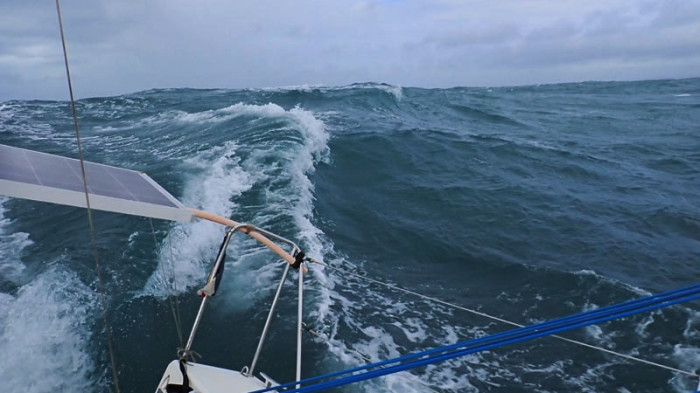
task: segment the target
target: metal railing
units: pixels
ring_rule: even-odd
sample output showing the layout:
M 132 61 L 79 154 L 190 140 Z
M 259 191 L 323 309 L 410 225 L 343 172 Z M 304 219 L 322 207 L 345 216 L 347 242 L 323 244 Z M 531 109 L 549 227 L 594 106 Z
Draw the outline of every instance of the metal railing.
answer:
M 196 316 L 185 348 L 179 351 L 179 356 L 183 359 L 190 357 L 193 353 L 191 348 L 203 314 L 208 298 L 214 294 L 217 286 L 217 274 L 224 260 L 227 247 L 233 234 L 238 231 L 248 233 L 257 232 L 277 241 L 288 245 L 292 247 L 291 254 L 296 257 L 301 251 L 297 244 L 288 239 L 250 224 L 238 224 L 227 231 L 214 264 L 204 287 L 197 292 L 203 298 Z M 241 372 L 247 377 L 252 377 L 257 364 L 269 329 L 270 324 L 290 268 L 291 264 L 287 263 L 276 291 L 250 367 L 245 367 Z M 298 266 L 299 273 L 298 294 L 297 342 L 296 375 L 297 380 L 301 379 L 302 346 L 303 312 L 303 276 L 307 270 L 302 260 Z

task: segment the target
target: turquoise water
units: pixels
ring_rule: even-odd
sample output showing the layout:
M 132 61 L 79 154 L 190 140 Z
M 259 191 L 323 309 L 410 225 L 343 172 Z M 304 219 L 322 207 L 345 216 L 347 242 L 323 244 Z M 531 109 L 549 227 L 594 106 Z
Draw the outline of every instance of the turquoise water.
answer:
M 146 172 L 186 205 L 252 223 L 298 241 L 307 253 L 330 264 L 523 324 L 552 318 L 700 281 L 700 78 L 692 80 L 569 84 L 507 88 L 417 89 L 378 84 L 250 90 L 153 90 L 124 96 L 79 100 L 78 109 L 86 159 Z M 0 353 L 6 354 L 0 368 L 0 377 L 11 392 L 108 391 L 111 379 L 86 217 L 83 210 L 28 201 L 0 199 Z M 199 300 L 194 293 L 203 283 L 224 231 L 211 223 L 173 224 L 140 218 L 99 212 L 94 216 L 122 392 L 152 391 L 180 343 L 166 294 L 176 292 L 186 333 L 192 322 Z M 305 322 L 329 340 L 305 336 L 304 377 L 509 329 L 504 325 L 440 306 L 327 269 L 312 265 L 305 298 Z M 464 392 L 682 392 L 693 390 L 696 380 L 552 339 L 541 339 L 350 387 L 343 391 Z M 194 347 L 205 363 L 237 369 L 249 364 L 282 268 L 275 256 L 248 239 L 237 236 L 230 247 L 225 282 L 209 308 Z M 568 337 L 691 371 L 700 369 L 700 314 L 697 302 L 569 333 Z M 73 157 L 77 156 L 68 102 L 12 101 L 0 103 L 0 143 Z M 296 291 L 292 273 L 258 368 L 282 382 L 294 378 Z

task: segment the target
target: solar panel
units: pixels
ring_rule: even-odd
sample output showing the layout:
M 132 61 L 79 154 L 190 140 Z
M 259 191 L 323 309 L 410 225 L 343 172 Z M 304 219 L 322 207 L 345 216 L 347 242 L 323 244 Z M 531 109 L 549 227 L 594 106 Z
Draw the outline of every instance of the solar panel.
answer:
M 4 145 L 0 145 L 0 195 L 75 206 L 86 208 L 86 202 L 80 164 L 79 160 Z M 89 191 L 91 208 L 108 211 L 179 221 L 190 221 L 193 213 L 144 173 L 85 161 L 85 168 Z

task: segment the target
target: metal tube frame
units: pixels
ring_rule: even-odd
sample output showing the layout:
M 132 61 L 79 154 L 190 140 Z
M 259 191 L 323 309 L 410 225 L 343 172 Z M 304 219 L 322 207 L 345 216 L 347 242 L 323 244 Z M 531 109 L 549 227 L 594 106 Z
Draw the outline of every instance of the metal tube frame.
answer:
M 253 375 L 254 371 L 262 349 L 268 330 L 270 324 L 279 298 L 288 273 L 289 269 L 291 265 L 287 263 L 285 268 L 280 282 L 275 295 L 266 320 L 260 339 L 258 344 L 250 367 L 248 372 L 244 374 L 248 377 Z
M 254 356 L 253 360 L 249 369 L 245 375 L 249 377 L 252 376 L 261 352 L 263 344 L 267 334 L 271 320 L 289 270 L 289 264 L 287 264 L 277 291 L 274 298 Z M 297 361 L 296 368 L 297 380 L 299 380 L 301 372 L 302 344 L 302 327 L 303 323 L 302 319 L 303 311 L 302 307 L 303 301 L 303 266 L 299 266 L 299 293 L 298 316 L 297 343 Z M 247 229 L 253 231 L 257 231 L 269 237 L 292 246 L 292 251 L 293 255 L 302 250 L 293 242 L 285 238 L 268 231 L 249 225 Z
M 288 244 L 292 247 L 292 254 L 295 255 L 302 250 L 292 241 L 268 231 L 256 227 L 250 224 L 240 224 L 227 231 L 226 237 L 209 276 L 207 283 L 213 277 L 221 264 L 232 235 L 237 231 L 244 229 L 248 232 L 256 231 L 280 242 Z M 289 271 L 290 264 L 287 263 L 275 295 L 254 356 L 250 369 L 243 374 L 248 377 L 252 376 L 259 357 L 275 310 L 284 284 Z M 297 351 L 296 377 L 298 381 L 301 379 L 302 344 L 303 316 L 303 283 L 304 267 L 303 261 L 299 268 L 298 301 Z M 195 335 L 201 321 L 207 300 L 209 296 L 204 295 L 196 317 L 185 348 L 181 352 L 180 356 L 184 359 L 190 354 Z
M 200 323 L 207 300 L 209 296 L 204 295 L 201 303 L 186 345 L 180 356 L 185 359 L 189 355 L 194 339 L 195 335 Z M 221 248 L 218 254 L 214 265 L 207 280 L 207 283 L 215 274 L 223 260 L 227 246 L 228 246 L 231 236 L 238 230 L 247 226 L 247 224 L 241 224 L 227 231 L 223 246 Z
M 298 316 L 297 339 L 297 353 L 296 376 L 297 381 L 301 380 L 301 373 L 302 351 L 302 343 L 303 313 L 303 277 L 304 275 L 303 262 L 299 265 L 298 302 Z M 297 389 L 301 386 L 297 383 L 296 387 Z

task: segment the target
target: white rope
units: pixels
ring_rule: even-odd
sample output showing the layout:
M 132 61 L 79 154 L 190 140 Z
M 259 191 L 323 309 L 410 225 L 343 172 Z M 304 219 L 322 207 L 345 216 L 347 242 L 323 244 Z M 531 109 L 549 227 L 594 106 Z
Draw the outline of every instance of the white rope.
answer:
M 360 275 L 344 269 L 337 268 L 311 258 L 306 258 L 311 262 L 319 264 L 327 268 L 371 282 L 391 289 L 409 294 L 420 298 L 452 308 L 464 311 L 486 318 L 513 326 L 518 327 L 523 327 L 523 325 L 475 310 L 441 300 L 437 298 L 428 296 L 391 284 Z M 696 378 L 700 378 L 698 374 L 636 357 L 586 343 L 568 338 L 558 335 L 550 335 L 552 337 L 571 343 L 610 354 L 616 356 L 679 373 Z
M 120 392 L 118 381 L 115 358 L 112 344 L 110 324 L 109 322 L 106 298 L 103 281 L 101 275 L 101 271 L 91 207 L 88 188 L 88 182 L 86 174 L 83 156 L 75 102 L 69 68 L 69 65 L 59 0 L 56 0 L 56 5 L 62 44 L 63 52 L 71 103 L 73 121 L 75 130 L 86 202 L 88 220 L 90 231 L 92 247 L 95 261 L 95 267 L 100 295 L 101 304 L 105 326 L 105 332 L 109 354 L 113 380 L 116 393 Z

